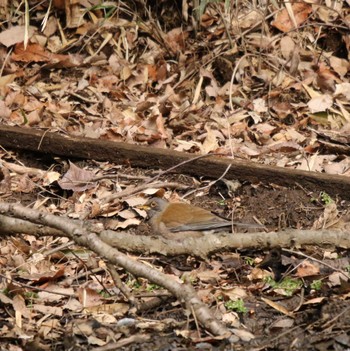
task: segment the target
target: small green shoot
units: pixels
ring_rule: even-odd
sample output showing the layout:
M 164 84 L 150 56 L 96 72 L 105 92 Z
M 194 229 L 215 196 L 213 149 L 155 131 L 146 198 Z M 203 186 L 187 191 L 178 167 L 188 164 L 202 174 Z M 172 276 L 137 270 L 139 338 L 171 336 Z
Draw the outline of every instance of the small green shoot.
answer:
M 289 277 L 285 277 L 281 282 L 277 282 L 272 279 L 271 277 L 267 277 L 266 282 L 267 283 L 274 289 L 281 289 L 285 291 L 286 296 L 292 296 L 295 290 L 299 290 L 302 285 L 301 281 L 297 279 L 293 279 Z
M 328 205 L 334 202 L 334 201 L 330 196 L 330 195 L 323 191 L 320 194 L 321 199 L 324 204 L 327 205 Z
M 131 288 L 134 289 L 140 289 L 142 286 L 142 284 L 136 279 L 131 275 L 128 275 L 128 277 L 126 281 L 126 285 Z
M 38 297 L 38 293 L 36 292 L 29 291 L 24 293 L 24 297 L 27 299 L 37 299 Z
M 218 203 L 219 206 L 226 206 L 226 200 L 222 199 L 223 200 L 219 200 Z
M 28 308 L 32 308 L 34 304 L 38 297 L 38 292 L 28 291 L 23 293 L 25 294 L 23 295 L 26 301 L 26 304 Z
M 247 265 L 248 264 L 250 266 L 254 266 L 254 259 L 250 257 L 245 257 L 244 259 Z
M 116 4 L 109 3 L 106 3 L 102 4 L 93 6 L 86 11 L 86 12 L 90 11 L 94 11 L 101 10 L 104 12 L 104 19 L 107 19 L 111 17 L 116 10 L 118 8 Z
M 319 291 L 321 289 L 322 285 L 323 284 L 321 280 L 314 280 L 311 284 L 311 288 L 317 291 Z
M 152 291 L 161 289 L 161 287 L 155 284 L 148 284 L 146 288 L 146 291 L 152 292 Z
M 111 296 L 109 293 L 104 290 L 102 290 L 98 292 L 99 294 L 100 295 L 104 298 L 110 298 Z
M 187 283 L 191 285 L 194 285 L 196 283 L 197 279 L 197 278 L 189 274 L 186 274 L 186 273 L 181 276 L 181 280 L 185 283 Z
M 247 309 L 244 305 L 244 301 L 241 299 L 239 299 L 235 301 L 231 300 L 230 300 L 226 302 L 225 301 L 225 306 L 228 310 L 237 312 L 238 313 L 247 313 Z
M 314 197 L 311 197 L 310 201 L 313 203 L 317 203 L 321 202 L 326 205 L 328 205 L 334 203 L 334 201 L 330 196 L 329 194 L 324 191 L 321 191 L 319 196 L 318 198 Z

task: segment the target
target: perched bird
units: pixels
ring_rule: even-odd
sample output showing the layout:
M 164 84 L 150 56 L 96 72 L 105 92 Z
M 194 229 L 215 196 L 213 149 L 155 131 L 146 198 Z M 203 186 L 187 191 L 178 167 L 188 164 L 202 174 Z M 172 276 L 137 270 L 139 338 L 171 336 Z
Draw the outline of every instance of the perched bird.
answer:
M 143 208 L 147 209 L 151 226 L 155 233 L 159 234 L 163 234 L 192 231 L 205 231 L 216 230 L 224 227 L 239 226 L 248 228 L 264 227 L 259 225 L 232 222 L 226 219 L 220 217 L 205 209 L 185 203 L 171 203 L 164 199 L 154 197 L 149 200 Z

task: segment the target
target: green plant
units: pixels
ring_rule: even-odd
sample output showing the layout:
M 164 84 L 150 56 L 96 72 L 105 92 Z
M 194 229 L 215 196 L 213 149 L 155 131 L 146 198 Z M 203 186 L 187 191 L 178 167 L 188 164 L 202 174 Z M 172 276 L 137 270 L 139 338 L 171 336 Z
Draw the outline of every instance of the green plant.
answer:
M 142 284 L 130 274 L 128 274 L 128 277 L 126 281 L 126 285 L 131 288 L 133 289 L 137 289 L 141 288 Z
M 334 202 L 334 201 L 330 196 L 330 195 L 323 191 L 320 194 L 321 199 L 324 204 L 327 205 L 328 205 Z
M 104 290 L 102 290 L 98 292 L 103 298 L 110 298 L 111 296 L 109 293 Z
M 153 291 L 161 288 L 161 287 L 155 284 L 148 284 L 146 288 L 146 291 L 152 292 Z
M 90 7 L 86 12 L 90 11 L 94 11 L 101 10 L 104 12 L 104 18 L 107 19 L 111 17 L 117 9 L 118 8 L 117 5 L 110 2 L 102 3 L 101 4 Z
M 195 9 L 197 13 L 198 18 L 200 21 L 201 16 L 204 14 L 206 6 L 210 3 L 215 3 L 224 2 L 220 0 L 200 0 L 199 2 L 199 6 L 195 8 Z M 230 2 L 229 0 L 225 0 L 225 9 L 228 9 L 230 4 Z
M 226 206 L 226 200 L 222 199 L 223 200 L 219 200 L 218 203 L 219 206 Z
M 250 257 L 245 257 L 244 259 L 246 263 L 250 266 L 253 266 L 254 264 L 254 259 Z
M 230 300 L 226 302 L 225 301 L 225 306 L 228 310 L 235 311 L 239 313 L 245 313 L 247 312 L 247 308 L 244 305 L 244 301 L 241 299 L 240 299 L 233 301 L 234 300 Z
M 38 297 L 38 293 L 36 292 L 29 291 L 24 293 L 24 297 L 27 299 L 37 299 Z
M 284 290 L 285 294 L 289 296 L 293 295 L 294 291 L 299 289 L 302 285 L 302 283 L 300 280 L 291 278 L 289 277 L 284 278 L 281 282 L 277 282 L 270 277 L 267 277 L 265 281 L 274 289 L 280 289 Z
M 24 297 L 26 301 L 26 305 L 28 308 L 32 308 L 36 301 L 38 297 L 38 293 L 36 292 L 30 291 L 26 291 L 28 292 L 24 292 L 23 297 Z
M 313 282 L 312 280 L 311 287 L 311 288 L 317 291 L 319 291 L 321 289 L 322 285 L 323 284 L 321 280 L 314 280 Z

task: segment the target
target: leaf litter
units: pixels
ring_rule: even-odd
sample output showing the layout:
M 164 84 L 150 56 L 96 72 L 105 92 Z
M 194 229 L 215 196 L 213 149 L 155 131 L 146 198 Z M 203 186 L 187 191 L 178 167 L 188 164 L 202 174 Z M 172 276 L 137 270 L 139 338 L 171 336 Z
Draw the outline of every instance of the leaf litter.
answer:
M 349 7 L 348 2 L 310 1 L 264 5 L 243 1 L 238 10 L 234 4 L 208 3 L 200 18 L 191 1 L 179 9 L 177 4 L 164 1 L 151 8 L 141 1 L 136 7 L 131 3 L 110 4 L 100 7 L 92 1 L 67 5 L 71 11 L 62 11 L 65 6 L 56 1 L 54 11 L 42 3 L 30 11 L 30 28 L 24 26 L 24 7 L 18 6 L 11 26 L 1 32 L 0 41 L 4 61 L 0 86 L 2 98 L 0 104 L 2 124 L 46 129 L 75 135 L 141 144 L 189 152 L 209 153 L 216 152 L 261 163 L 347 176 L 349 169 L 347 134 L 349 119 L 349 44 L 347 38 Z M 0 332 L 9 349 L 13 349 L 18 336 L 22 341 L 16 349 L 65 349 L 79 345 L 92 347 L 121 342 L 136 334 L 132 343 L 148 342 L 148 348 L 155 349 L 172 344 L 181 345 L 184 341 L 214 349 L 215 339 L 202 334 L 200 341 L 194 320 L 188 320 L 177 302 L 168 297 L 159 310 L 151 308 L 136 316 L 111 277 L 107 274 L 104 262 L 93 253 L 68 244 L 66 238 L 34 237 L 26 235 L 20 240 L 4 239 L 1 244 L 2 301 L 7 307 L 1 310 L 7 319 Z M 261 252 L 219 253 L 205 262 L 189 257 L 141 257 L 149 264 L 192 283 L 201 297 L 229 326 L 245 326 L 247 334 L 237 337 L 235 347 L 245 349 L 249 342 L 251 347 L 287 349 L 292 342 L 299 342 L 300 347 L 323 347 L 332 340 L 320 322 L 334 329 L 336 347 L 350 347 L 346 336 L 349 314 L 340 314 L 349 295 L 347 250 L 333 247 L 330 254 L 317 246 L 303 249 L 309 258 L 301 258 L 297 252 Z M 65 214 L 75 219 L 99 221 L 106 228 L 127 228 L 147 234 L 147 229 L 140 229 L 146 214 L 137 209 L 151 195 L 160 194 L 177 201 L 187 191 L 153 187 L 110 202 L 103 202 L 111 195 L 146 181 L 124 178 L 119 172 L 132 176 L 152 177 L 151 171 L 132 170 L 107 163 L 71 161 L 69 166 L 59 159 L 45 160 L 1 150 L 0 194 L 5 200 L 17 201 L 54 214 Z M 242 221 L 256 217 L 271 229 L 345 227 L 348 203 L 340 198 L 331 203 L 324 194 L 312 194 L 302 189 L 282 189 L 272 185 L 244 184 L 225 197 L 226 188 L 200 190 L 190 202 Z M 141 307 L 157 297 L 157 287 L 120 269 L 120 278 L 139 300 Z M 166 175 L 161 180 L 174 181 L 195 189 L 206 184 L 206 179 Z M 326 253 L 332 257 L 328 265 L 342 271 L 328 271 L 311 258 L 323 260 Z M 340 141 L 344 147 L 341 155 L 329 153 Z M 17 40 L 21 32 L 28 33 L 28 44 Z M 261 269 L 255 257 L 268 263 Z M 231 302 L 244 301 L 244 309 Z

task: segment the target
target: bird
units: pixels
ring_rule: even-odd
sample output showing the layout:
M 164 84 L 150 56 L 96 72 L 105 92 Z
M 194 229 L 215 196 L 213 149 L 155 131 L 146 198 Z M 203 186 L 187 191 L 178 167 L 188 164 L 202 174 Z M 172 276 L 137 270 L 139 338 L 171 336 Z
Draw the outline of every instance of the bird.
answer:
M 215 231 L 221 228 L 227 227 L 238 226 L 249 228 L 255 228 L 260 227 L 264 228 L 264 226 L 254 224 L 238 223 L 222 218 L 203 208 L 180 202 L 169 202 L 162 198 L 154 197 L 149 200 L 146 203 L 143 207 L 148 212 L 149 222 L 152 228 L 155 233 L 164 235 L 164 234 L 184 232 L 194 232 Z

